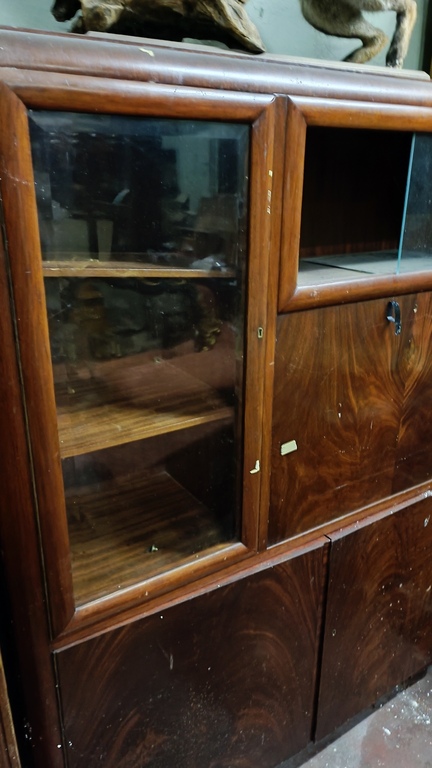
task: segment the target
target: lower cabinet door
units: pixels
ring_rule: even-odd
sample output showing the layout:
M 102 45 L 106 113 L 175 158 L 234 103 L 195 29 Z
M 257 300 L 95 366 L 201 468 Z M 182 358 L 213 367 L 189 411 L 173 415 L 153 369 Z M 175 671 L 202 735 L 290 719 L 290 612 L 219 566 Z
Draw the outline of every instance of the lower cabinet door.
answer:
M 310 741 L 315 700 L 316 673 L 327 550 L 328 544 L 321 540 L 314 548 L 233 583 L 73 647 L 56 653 L 68 768 L 142 768 L 257 768 L 271 768 L 302 749 Z
M 396 687 L 424 669 L 432 661 L 432 498 L 427 495 L 393 514 L 391 510 L 381 519 L 330 537 L 329 580 L 316 736 L 319 740 L 373 704 Z

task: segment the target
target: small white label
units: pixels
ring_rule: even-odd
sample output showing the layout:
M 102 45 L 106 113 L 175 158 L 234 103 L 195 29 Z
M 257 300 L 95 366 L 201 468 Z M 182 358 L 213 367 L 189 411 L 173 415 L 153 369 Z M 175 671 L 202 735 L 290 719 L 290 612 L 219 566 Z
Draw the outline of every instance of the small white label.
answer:
M 290 441 L 282 444 L 280 450 L 282 456 L 284 456 L 290 453 L 295 452 L 298 448 L 296 440 L 292 440 Z

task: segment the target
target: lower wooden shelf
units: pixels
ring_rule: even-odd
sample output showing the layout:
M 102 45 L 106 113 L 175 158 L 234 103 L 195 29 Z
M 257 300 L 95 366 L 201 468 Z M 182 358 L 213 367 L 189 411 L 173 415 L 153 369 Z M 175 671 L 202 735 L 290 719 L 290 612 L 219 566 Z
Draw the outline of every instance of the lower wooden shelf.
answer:
M 71 490 L 66 493 L 75 602 L 80 605 L 118 591 L 196 559 L 203 552 L 214 551 L 225 546 L 230 539 L 220 520 L 165 471 L 156 474 L 148 473 L 128 481 L 127 486 L 111 480 L 99 484 L 97 491 L 87 486 L 78 492 Z

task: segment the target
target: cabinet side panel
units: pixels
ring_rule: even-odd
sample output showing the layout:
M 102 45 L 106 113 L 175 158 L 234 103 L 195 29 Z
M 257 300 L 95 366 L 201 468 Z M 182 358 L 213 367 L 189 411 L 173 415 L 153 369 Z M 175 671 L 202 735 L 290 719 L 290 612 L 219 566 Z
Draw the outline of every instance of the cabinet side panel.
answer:
M 310 739 L 320 614 L 324 581 L 326 545 L 216 591 L 57 654 L 69 767 L 135 768 L 149 764 L 154 768 L 218 766 L 271 767 L 303 748 Z
M 0 653 L 0 762 L 3 768 L 20 768 L 20 761 L 10 706 L 8 694 L 2 661 L 2 657 Z
M 313 310 L 281 316 L 278 321 L 274 395 L 270 530 L 269 540 L 273 543 L 326 523 L 391 494 L 400 415 L 403 398 L 403 385 L 395 365 L 399 342 L 386 318 L 387 299 Z
M 432 660 L 432 641 L 430 632 L 432 607 L 432 564 L 430 555 L 432 544 L 432 499 L 427 497 L 413 505 L 342 537 L 331 544 L 329 584 L 316 738 L 320 739 L 371 705 L 395 687 L 423 669 Z
M 40 512 L 39 522 L 44 543 L 44 565 L 50 599 L 54 632 L 61 631 L 71 618 L 74 610 L 62 480 L 49 344 L 33 175 L 26 109 L 21 101 L 0 83 L 1 104 L 0 117 L 0 184 L 8 249 L 8 259 L 15 311 L 16 329 L 25 397 L 26 418 L 32 446 L 32 458 Z
M 61 752 L 57 746 L 60 740 L 54 677 L 48 645 L 49 641 L 43 578 L 38 541 L 33 482 L 29 457 L 25 413 L 23 403 L 12 312 L 10 304 L 9 285 L 4 238 L 4 232 L 0 232 L 0 305 L 2 309 L 0 321 L 0 404 L 1 484 L 0 507 L 0 550 L 4 565 L 6 583 L 12 607 L 13 627 L 25 699 L 31 745 L 35 764 L 44 768 L 60 768 L 63 764 Z M 0 132 L 3 136 L 12 123 L 13 110 L 10 103 L 15 97 L 5 89 L 1 89 Z M 2 198 L 4 194 L 4 159 L 3 155 L 0 176 Z

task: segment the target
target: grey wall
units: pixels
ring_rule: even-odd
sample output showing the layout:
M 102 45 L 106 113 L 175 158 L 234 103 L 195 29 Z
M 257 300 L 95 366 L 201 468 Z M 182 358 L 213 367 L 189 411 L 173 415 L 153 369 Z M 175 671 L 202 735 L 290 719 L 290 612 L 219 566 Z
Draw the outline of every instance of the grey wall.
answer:
M 249 0 L 246 11 L 258 28 L 268 51 L 272 53 L 340 61 L 357 46 L 357 42 L 327 36 L 313 29 L 302 17 L 298 0 Z M 69 23 L 61 24 L 56 22 L 50 11 L 51 0 L 0 0 L 0 25 L 6 25 L 49 30 L 68 31 Z M 427 9 L 427 0 L 417 0 L 418 10 L 418 18 L 409 53 L 405 63 L 405 68 L 420 69 L 422 65 L 422 56 L 425 20 Z M 370 21 L 384 30 L 390 38 L 393 33 L 395 22 L 395 12 L 366 14 Z M 385 51 L 370 63 L 385 65 Z

